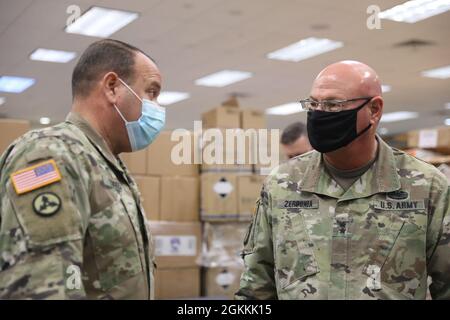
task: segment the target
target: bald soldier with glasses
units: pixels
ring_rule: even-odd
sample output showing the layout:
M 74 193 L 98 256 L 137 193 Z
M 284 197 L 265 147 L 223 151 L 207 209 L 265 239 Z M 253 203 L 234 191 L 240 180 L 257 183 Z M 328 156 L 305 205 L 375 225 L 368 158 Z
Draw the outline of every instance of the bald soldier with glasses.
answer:
M 383 101 L 380 80 L 372 68 L 357 61 L 342 61 L 329 66 L 319 73 L 313 84 L 310 97 L 300 101 L 299 107 L 307 111 L 307 128 L 309 140 L 314 150 L 294 158 L 274 169 L 265 181 L 256 208 L 254 217 L 244 241 L 243 257 L 246 267 L 241 277 L 240 288 L 234 296 L 238 299 L 411 299 L 422 300 L 426 298 L 428 275 L 433 279 L 429 289 L 433 299 L 450 299 L 450 223 L 449 186 L 446 178 L 433 166 L 389 146 L 375 133 L 383 111 Z

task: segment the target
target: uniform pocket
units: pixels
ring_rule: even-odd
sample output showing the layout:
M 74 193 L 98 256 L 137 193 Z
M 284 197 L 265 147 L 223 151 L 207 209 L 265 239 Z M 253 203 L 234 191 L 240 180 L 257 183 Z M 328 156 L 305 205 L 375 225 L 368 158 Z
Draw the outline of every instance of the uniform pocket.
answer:
M 404 220 L 391 213 L 381 214 L 377 217 L 377 234 L 376 239 L 373 244 L 369 249 L 369 258 L 363 269 L 363 273 L 370 277 L 373 273 L 373 269 L 377 266 L 379 270 L 383 267 L 405 223 Z
M 424 226 L 415 222 L 421 216 L 426 216 L 424 211 L 418 211 L 411 214 L 403 214 L 397 211 L 389 211 L 378 214 L 377 235 L 375 240 L 369 248 L 369 256 L 367 262 L 363 268 L 363 273 L 369 277 L 368 282 L 369 289 L 376 291 L 386 287 L 393 290 L 404 297 L 410 299 L 414 298 L 417 290 L 425 285 L 426 287 L 426 264 L 425 253 L 426 235 Z
M 276 277 L 280 287 L 283 289 L 295 282 L 303 280 L 320 272 L 314 253 L 314 244 L 310 238 L 302 217 L 300 213 L 293 213 L 286 211 L 281 214 L 281 219 L 275 245 L 275 259 Z

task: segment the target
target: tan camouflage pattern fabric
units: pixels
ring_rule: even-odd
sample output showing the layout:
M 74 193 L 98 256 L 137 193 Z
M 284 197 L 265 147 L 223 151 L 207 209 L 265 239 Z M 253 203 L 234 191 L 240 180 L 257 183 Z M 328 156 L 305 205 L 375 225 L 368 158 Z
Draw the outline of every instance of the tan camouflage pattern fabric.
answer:
M 123 163 L 110 152 L 104 140 L 78 114 L 70 113 L 65 122 L 48 128 L 31 131 L 15 141 L 1 157 L 0 162 L 0 299 L 148 299 L 153 297 L 153 279 L 154 263 L 152 239 L 147 227 L 138 189 Z M 63 177 L 60 181 L 23 194 L 16 194 L 10 179 L 11 173 L 49 159 L 54 159 Z M 33 199 L 45 192 L 51 192 L 61 199 L 61 209 L 55 214 L 46 218 L 36 214 L 32 207 Z M 70 266 L 76 266 L 81 272 L 81 286 L 70 285 L 73 281 Z
M 296 157 L 274 169 L 264 184 L 253 221 L 245 238 L 243 256 L 245 265 L 236 299 L 418 299 L 425 299 L 427 291 L 427 275 L 431 276 L 430 292 L 433 299 L 450 299 L 450 226 L 449 187 L 445 176 L 432 166 L 389 146 L 378 137 L 380 150 L 377 161 L 346 192 L 325 172 L 321 154 L 315 151 Z

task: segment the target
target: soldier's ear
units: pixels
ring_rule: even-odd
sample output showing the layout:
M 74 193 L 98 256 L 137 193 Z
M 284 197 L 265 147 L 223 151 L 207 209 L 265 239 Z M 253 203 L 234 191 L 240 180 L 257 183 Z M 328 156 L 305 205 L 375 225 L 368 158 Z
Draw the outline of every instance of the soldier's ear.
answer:
M 369 109 L 371 113 L 370 120 L 373 126 L 374 125 L 378 124 L 382 115 L 383 108 L 384 104 L 383 98 L 380 96 L 376 96 L 370 102 Z
M 117 102 L 118 96 L 118 92 L 120 83 L 118 75 L 114 72 L 107 72 L 103 77 L 101 81 L 101 84 L 102 90 L 104 94 L 108 101 L 112 104 L 116 104 Z

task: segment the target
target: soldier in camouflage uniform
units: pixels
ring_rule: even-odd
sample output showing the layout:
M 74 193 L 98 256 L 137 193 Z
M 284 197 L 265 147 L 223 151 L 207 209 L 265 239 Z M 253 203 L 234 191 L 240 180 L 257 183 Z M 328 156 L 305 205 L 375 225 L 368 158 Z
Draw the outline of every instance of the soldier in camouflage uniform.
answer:
M 426 299 L 428 275 L 433 279 L 429 289 L 433 299 L 450 299 L 450 227 L 449 188 L 447 180 L 436 168 L 401 151 L 388 146 L 375 132 L 383 107 L 379 79 L 371 68 L 361 63 L 346 61 L 331 65 L 319 74 L 314 83 L 310 100 L 301 101 L 308 110 L 308 134 L 315 150 L 294 158 L 274 169 L 265 181 L 252 223 L 244 241 L 243 255 L 245 266 L 239 289 L 235 297 L 239 299 Z M 317 120 L 315 111 L 336 121 L 336 116 L 330 116 L 331 109 L 340 106 L 345 110 L 354 110 L 355 132 L 348 133 L 351 138 L 344 142 L 327 143 L 348 134 L 336 124 Z M 366 102 L 358 109 L 356 100 L 343 103 L 325 100 L 343 100 L 363 97 Z M 311 127 L 323 125 L 331 134 Z M 353 126 L 341 116 L 347 128 Z
M 121 152 L 129 152 L 132 148 L 124 123 L 114 106 L 121 109 L 126 119 L 138 119 L 141 113 L 139 102 L 119 80 L 127 82 L 139 96 L 155 100 L 159 93 L 161 78 L 158 69 L 152 60 L 138 49 L 121 42 L 112 40 L 101 40 L 91 45 L 81 57 L 74 71 L 72 80 L 74 99 L 72 110 L 65 122 L 48 128 L 32 131 L 13 142 L 0 159 L 0 208 L 0 299 L 79 299 L 150 299 L 153 295 L 154 286 L 153 275 L 154 267 L 153 246 L 136 184 L 117 155 Z M 30 176 L 33 172 L 37 177 Z

